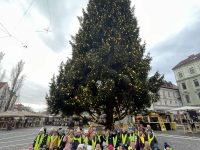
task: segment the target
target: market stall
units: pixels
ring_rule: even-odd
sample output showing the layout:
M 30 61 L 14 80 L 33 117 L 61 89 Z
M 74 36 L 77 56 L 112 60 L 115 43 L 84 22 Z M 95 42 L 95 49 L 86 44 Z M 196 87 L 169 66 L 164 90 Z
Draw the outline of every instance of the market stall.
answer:
M 43 126 L 44 125 L 44 121 L 46 116 L 42 114 L 29 112 L 23 111 L 7 111 L 5 112 L 1 112 L 0 115 L 0 129 L 5 129 L 10 130 L 8 129 L 23 128 L 39 126 Z
M 145 126 L 148 124 L 150 124 L 152 129 L 155 130 L 161 131 L 172 130 L 176 130 L 176 123 L 171 121 L 171 119 L 170 114 L 162 113 L 151 112 L 151 113 L 143 115 L 141 114 L 139 114 L 135 116 L 135 120 L 136 124 L 143 124 Z
M 172 112 L 176 112 L 177 116 L 180 120 L 180 125 L 183 127 L 184 133 L 191 132 L 200 132 L 200 118 L 199 120 L 200 116 L 199 113 L 200 107 L 192 106 L 186 106 L 178 108 L 169 110 Z

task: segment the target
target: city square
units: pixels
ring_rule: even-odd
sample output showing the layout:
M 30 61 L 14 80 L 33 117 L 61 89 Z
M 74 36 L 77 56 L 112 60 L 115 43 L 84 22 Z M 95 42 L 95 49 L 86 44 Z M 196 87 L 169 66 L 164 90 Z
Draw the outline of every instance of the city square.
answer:
M 51 0 L 0 0 L 0 150 L 137 150 L 200 150 L 200 36 L 199 23 L 200 2 L 196 0 L 171 0 L 165 1 L 155 0 L 151 1 L 139 0 L 61 0 L 57 1 Z

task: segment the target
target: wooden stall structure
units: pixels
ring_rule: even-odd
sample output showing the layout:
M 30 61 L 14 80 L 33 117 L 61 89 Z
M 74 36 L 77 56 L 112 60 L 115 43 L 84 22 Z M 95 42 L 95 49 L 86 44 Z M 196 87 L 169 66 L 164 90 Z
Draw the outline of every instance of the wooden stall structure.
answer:
M 143 114 L 137 114 L 135 117 L 135 123 L 138 124 L 143 124 L 145 126 L 148 124 L 150 124 L 152 129 L 158 131 L 175 130 L 176 130 L 176 124 L 175 122 L 171 122 L 170 115 L 171 114 L 161 114 L 154 112 L 150 112 L 152 113 L 141 115 Z
M 23 111 L 7 111 L 5 112 L 1 112 L 0 115 L 0 129 L 2 130 L 6 129 L 8 130 L 20 128 L 25 128 L 32 127 L 43 126 L 45 123 L 45 119 L 47 116 L 42 114 L 29 112 Z
M 175 109 L 171 109 L 170 111 L 177 112 L 177 115 L 180 120 L 180 124 L 179 126 L 183 127 L 184 133 L 187 133 L 200 132 L 200 117 L 199 110 L 200 112 L 200 107 L 192 106 L 182 106 L 184 107 L 180 107 Z

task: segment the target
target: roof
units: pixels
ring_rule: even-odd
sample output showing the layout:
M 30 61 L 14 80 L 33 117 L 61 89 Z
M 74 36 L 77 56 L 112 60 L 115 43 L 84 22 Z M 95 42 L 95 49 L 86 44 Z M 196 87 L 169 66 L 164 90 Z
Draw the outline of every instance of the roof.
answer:
M 0 89 L 5 85 L 8 83 L 6 82 L 0 82 Z
M 161 88 L 165 88 L 178 90 L 178 86 L 175 85 L 171 82 L 164 81 L 162 85 L 161 84 Z
M 25 111 L 8 111 L 4 112 L 0 112 L 0 117 L 45 117 L 46 115 L 38 113 L 34 113 Z
M 176 69 L 182 66 L 190 63 L 195 61 L 200 60 L 200 53 L 196 54 L 197 55 L 193 54 L 189 56 L 189 57 L 183 60 L 176 65 L 172 70 Z

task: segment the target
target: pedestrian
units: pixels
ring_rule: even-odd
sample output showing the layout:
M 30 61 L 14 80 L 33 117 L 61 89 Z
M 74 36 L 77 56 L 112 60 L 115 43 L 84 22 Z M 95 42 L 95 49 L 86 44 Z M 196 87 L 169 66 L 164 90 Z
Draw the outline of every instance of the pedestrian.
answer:
M 63 129 L 58 130 L 59 132 L 58 146 L 58 148 L 59 150 L 63 150 L 65 146 L 65 142 L 63 140 L 65 136 L 65 130 Z
M 78 145 L 76 150 L 85 150 L 85 148 L 84 144 L 80 144 Z
M 153 131 L 151 128 L 150 124 L 147 124 L 146 131 L 147 133 L 148 130 L 152 130 Z
M 172 150 L 172 148 L 169 144 L 165 142 L 164 145 L 164 150 Z
M 139 131 L 138 139 L 136 147 L 137 150 L 143 150 L 144 148 L 145 140 L 145 136 L 143 130 L 143 128 L 140 128 Z
M 33 143 L 33 150 L 39 150 L 40 146 L 42 143 L 44 136 L 44 130 L 42 127 L 39 131 L 39 132 Z
M 45 149 L 47 149 L 47 145 L 48 135 L 47 130 L 44 126 L 43 130 L 44 128 L 44 137 L 42 143 L 40 144 L 40 148 L 47 150 Z
M 104 140 L 102 132 L 98 131 L 96 133 L 96 138 L 95 136 L 96 140 L 96 143 L 99 144 L 102 149 L 103 149 L 103 142 Z
M 127 150 L 126 146 L 124 145 L 120 145 L 117 150 Z
M 129 141 L 128 144 L 128 149 L 131 150 L 135 150 L 137 142 L 138 137 L 137 136 L 133 131 L 133 129 L 129 129 L 128 134 Z
M 117 149 L 120 145 L 121 141 L 120 134 L 117 134 L 117 132 L 115 129 L 112 135 L 112 144 L 115 149 Z
M 46 149 L 48 150 L 50 146 L 51 138 L 54 132 L 54 128 L 51 128 L 48 134 L 47 133 L 46 145 Z M 45 143 L 45 140 L 44 141 Z
M 149 129 L 146 134 L 146 139 L 150 145 L 152 150 L 157 149 L 158 149 L 158 142 L 152 130 L 150 129 Z
M 128 136 L 127 131 L 123 129 L 121 136 L 121 144 L 125 147 L 126 147 L 127 149 L 129 140 Z
M 63 150 L 71 150 L 72 145 L 73 141 L 73 131 L 70 131 L 68 134 L 67 133 L 63 139 L 64 144 L 65 142 L 65 146 Z
M 49 150 L 55 150 L 56 149 L 57 150 L 58 148 L 58 144 L 59 136 L 58 131 L 54 131 L 53 135 L 51 137 L 50 145 Z
M 145 141 L 144 150 L 152 150 L 150 145 L 148 141 Z
M 93 131 L 91 139 L 92 143 L 92 148 L 95 149 L 97 142 L 98 139 L 97 139 L 95 131 Z
M 80 128 L 77 128 L 75 135 L 73 139 L 72 147 L 71 150 L 76 150 L 79 144 L 83 144 L 83 140 Z
M 107 146 L 112 145 L 113 145 L 113 135 L 112 131 L 108 130 L 107 131 L 105 135 L 106 140 L 106 144 Z
M 101 146 L 99 142 L 98 144 L 96 144 L 95 150 L 101 150 Z
M 112 147 L 114 146 L 110 144 L 108 147 L 108 150 L 114 150 L 116 148 Z

